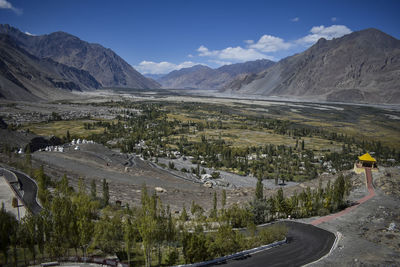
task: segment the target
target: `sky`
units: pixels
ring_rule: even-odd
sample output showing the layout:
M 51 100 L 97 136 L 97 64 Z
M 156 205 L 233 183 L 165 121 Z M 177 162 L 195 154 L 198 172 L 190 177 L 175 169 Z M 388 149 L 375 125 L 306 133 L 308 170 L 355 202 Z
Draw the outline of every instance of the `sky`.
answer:
M 293 1 L 283 0 L 276 1 L 258 0 L 158 0 L 127 1 L 79 0 L 52 0 L 44 1 L 0 0 L 0 24 L 9 24 L 28 34 L 39 35 L 60 31 L 68 32 L 87 42 L 100 44 L 112 50 L 143 74 L 164 74 L 174 70 L 199 64 L 207 65 L 213 68 L 228 64 L 260 59 L 267 59 L 278 61 L 283 58 L 304 51 L 322 37 L 328 39 L 337 38 L 355 31 L 374 27 L 400 40 L 400 0 L 297 0 Z

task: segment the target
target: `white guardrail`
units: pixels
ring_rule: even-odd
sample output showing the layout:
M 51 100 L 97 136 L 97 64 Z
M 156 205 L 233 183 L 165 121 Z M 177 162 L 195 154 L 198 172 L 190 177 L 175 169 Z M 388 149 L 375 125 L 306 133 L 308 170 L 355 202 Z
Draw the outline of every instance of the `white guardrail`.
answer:
M 197 263 L 182 265 L 178 265 L 174 267 L 195 267 L 206 266 L 214 264 L 216 264 L 230 260 L 247 256 L 255 253 L 275 247 L 286 243 L 287 241 L 286 236 L 285 239 L 278 241 L 265 245 L 247 250 L 242 251 L 237 253 L 221 257 L 211 260 Z

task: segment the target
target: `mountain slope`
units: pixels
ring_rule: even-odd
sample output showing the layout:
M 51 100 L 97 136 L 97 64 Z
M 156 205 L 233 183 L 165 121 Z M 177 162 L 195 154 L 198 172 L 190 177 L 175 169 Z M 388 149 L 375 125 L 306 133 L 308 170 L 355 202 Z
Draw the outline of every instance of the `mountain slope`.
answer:
M 257 73 L 266 69 L 274 64 L 274 61 L 264 60 L 249 61 L 249 62 L 226 65 L 216 69 L 213 69 L 203 65 L 197 65 L 192 67 L 174 71 L 156 80 L 161 84 L 163 88 L 176 88 L 180 89 L 184 88 L 201 89 L 220 89 L 234 80 L 247 74 Z
M 23 33 L 17 29 L 7 25 L 0 25 L 0 33 L 7 34 L 16 39 L 18 45 L 30 53 L 40 58 L 49 58 L 57 62 L 89 72 L 96 80 L 100 82 L 103 87 L 121 87 L 142 89 L 159 88 L 158 84 L 152 80 L 148 79 L 142 75 L 115 53 L 111 49 L 107 49 L 98 44 L 92 44 L 81 40 L 74 36 L 64 32 L 57 32 L 46 35 L 34 36 L 28 35 Z
M 21 48 L 7 35 L 0 34 L 0 97 L 8 99 L 17 100 L 53 99 L 68 95 L 70 91 L 75 90 L 79 91 L 100 88 L 101 86 L 88 72 L 71 67 L 55 62 L 50 59 L 40 59 L 30 54 Z
M 400 103 L 400 41 L 376 29 L 369 29 L 352 33 L 336 39 L 330 40 L 321 39 L 306 51 L 284 59 L 265 71 L 256 75 L 251 75 L 235 80 L 225 87 L 223 91 L 238 94 L 255 94 L 267 96 L 274 96 L 291 97 L 310 100 L 319 100 L 376 103 Z

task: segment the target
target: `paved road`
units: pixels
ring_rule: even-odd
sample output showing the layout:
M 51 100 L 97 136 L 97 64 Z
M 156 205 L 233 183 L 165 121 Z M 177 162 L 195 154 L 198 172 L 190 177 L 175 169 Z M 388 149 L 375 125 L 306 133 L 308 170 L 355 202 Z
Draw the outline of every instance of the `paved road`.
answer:
M 335 240 L 335 236 L 333 233 L 311 225 L 295 222 L 283 222 L 289 229 L 288 235 L 287 237 L 288 243 L 284 245 L 264 251 L 251 255 L 243 259 L 232 260 L 219 266 L 236 267 L 269 266 L 301 266 L 319 259 L 329 252 Z
M 26 208 L 32 212 L 34 214 L 38 214 L 41 210 L 42 208 L 38 203 L 36 198 L 38 189 L 36 184 L 32 178 L 21 172 L 14 170 L 8 170 L 8 171 L 13 173 L 16 175 L 19 182 L 21 186 L 21 190 L 17 190 L 20 199 L 21 197 L 20 191 L 22 190 L 23 192 L 22 198 L 23 204 L 24 202 L 27 207 Z

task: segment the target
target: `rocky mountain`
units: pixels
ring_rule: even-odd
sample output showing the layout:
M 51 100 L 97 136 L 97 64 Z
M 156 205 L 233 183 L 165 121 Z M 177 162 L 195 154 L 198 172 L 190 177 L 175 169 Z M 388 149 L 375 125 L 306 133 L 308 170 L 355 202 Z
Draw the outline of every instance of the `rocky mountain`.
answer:
M 145 77 L 150 79 L 155 80 L 159 79 L 168 74 L 164 73 L 166 74 L 152 74 L 146 73 L 148 74 L 144 74 Z
M 87 71 L 81 70 L 61 64 L 50 59 L 41 59 L 34 56 L 18 46 L 14 39 L 7 35 L 0 34 L 0 98 L 16 100 L 53 99 L 59 98 L 64 96 L 68 96 L 68 93 L 73 90 L 80 91 L 100 88 L 101 86 L 94 77 L 90 75 Z
M 59 63 L 82 70 L 84 70 L 91 74 L 103 87 L 120 87 L 142 89 L 160 88 L 159 84 L 143 76 L 114 52 L 110 49 L 105 48 L 98 44 L 94 44 L 86 42 L 73 35 L 63 32 L 57 32 L 49 34 L 37 36 L 28 35 L 8 25 L 0 25 L 0 33 L 6 34 L 14 38 L 19 46 L 35 56 L 39 58 L 48 58 Z
M 257 73 L 266 69 L 273 65 L 275 62 L 264 59 L 263 60 L 259 60 L 222 66 L 222 67 L 215 69 L 202 65 L 197 65 L 192 67 L 174 71 L 156 80 L 162 85 L 163 88 L 186 89 L 220 89 L 230 83 L 235 79 L 239 79 L 245 75 Z
M 227 93 L 247 95 L 251 94 L 267 96 L 276 96 L 301 99 L 366 103 L 400 103 L 400 41 L 376 29 L 367 29 L 346 35 L 340 38 L 329 40 L 321 39 L 311 47 L 302 53 L 284 59 L 261 73 L 249 75 L 233 81 L 222 90 Z

